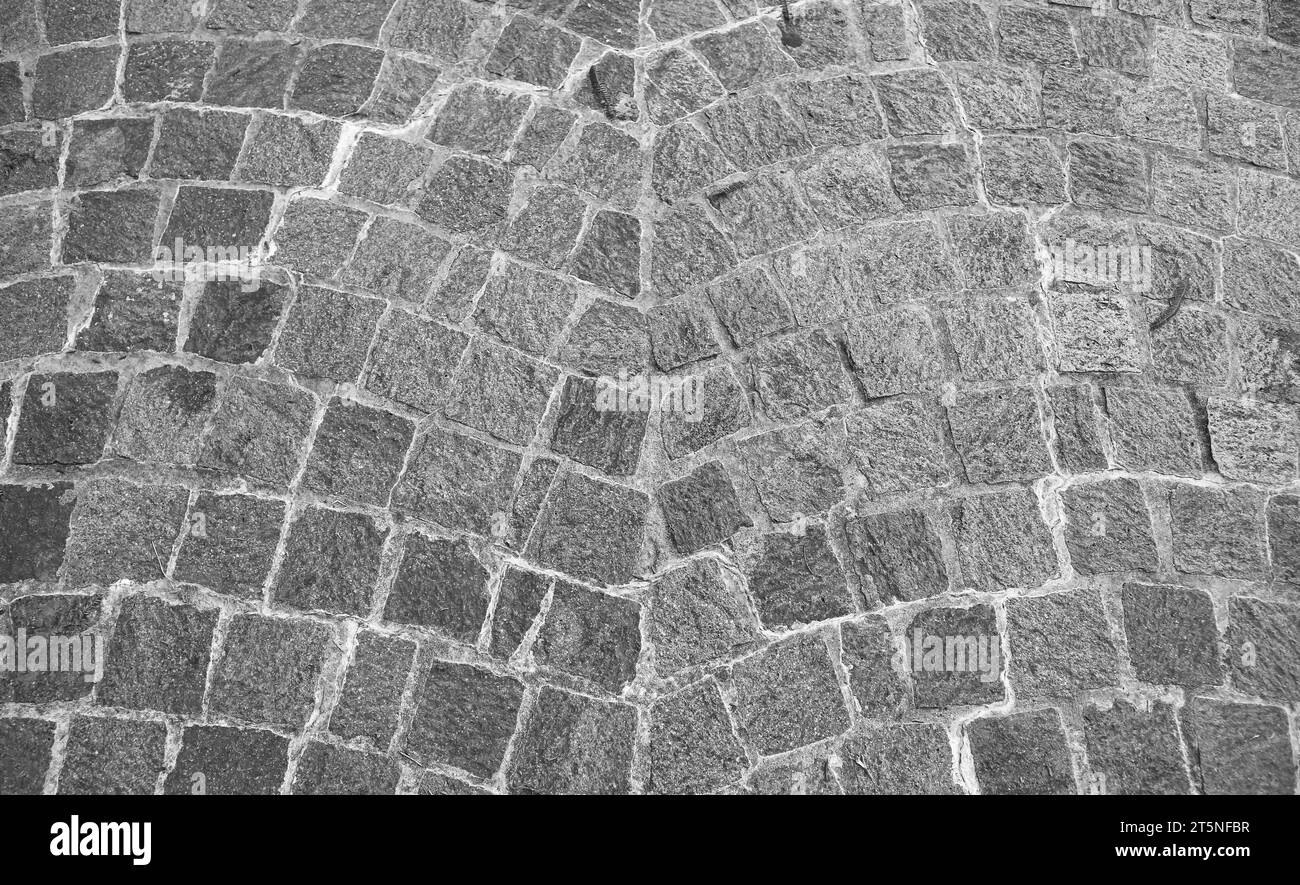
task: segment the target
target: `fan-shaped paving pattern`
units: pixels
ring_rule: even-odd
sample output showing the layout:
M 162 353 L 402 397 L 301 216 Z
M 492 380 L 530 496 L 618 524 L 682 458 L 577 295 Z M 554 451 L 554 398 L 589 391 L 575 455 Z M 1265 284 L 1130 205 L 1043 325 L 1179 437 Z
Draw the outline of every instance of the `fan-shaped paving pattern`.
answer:
M 200 772 L 210 792 L 1295 792 L 1300 668 L 1300 522 L 1296 408 L 1300 401 L 1300 20 L 1289 0 L 811 1 L 791 5 L 802 45 L 783 43 L 780 9 L 742 0 L 9 0 L 0 25 L 0 411 L 6 434 L 0 502 L 0 620 L 7 633 L 97 633 L 107 640 L 103 677 L 31 672 L 0 682 L 0 792 L 188 792 Z M 620 373 L 702 379 L 701 414 L 599 410 L 596 378 Z M 158 259 L 228 261 L 264 257 L 257 280 L 160 277 Z M 934 671 L 915 638 L 968 636 L 982 669 Z

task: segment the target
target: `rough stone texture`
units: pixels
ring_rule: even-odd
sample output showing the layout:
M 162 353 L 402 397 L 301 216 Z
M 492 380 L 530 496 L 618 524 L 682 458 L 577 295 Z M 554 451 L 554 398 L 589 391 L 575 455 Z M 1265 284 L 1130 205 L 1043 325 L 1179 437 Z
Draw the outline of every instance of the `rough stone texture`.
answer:
M 774 644 L 736 665 L 733 671 L 733 684 L 736 695 L 735 710 L 738 725 L 745 730 L 756 749 L 765 756 L 779 753 L 845 732 L 850 724 L 834 668 L 824 638 L 817 634 L 803 634 Z
M 803 535 L 769 534 L 760 539 L 747 575 L 750 592 L 761 620 L 768 629 L 785 629 L 850 614 L 853 608 L 843 571 L 827 543 L 825 529 L 809 525 Z
M 218 615 L 216 610 L 203 611 L 189 606 L 173 606 L 156 599 L 135 597 L 125 602 L 115 625 L 103 678 L 96 693 L 98 702 L 109 706 L 153 710 L 176 714 L 198 714 L 201 708 L 208 668 L 212 638 Z
M 756 646 L 760 640 L 756 622 L 742 594 L 715 561 L 704 559 L 694 561 L 665 575 L 653 584 L 647 606 L 648 629 L 655 651 L 655 669 L 662 675 L 670 675 L 684 668 L 740 655 Z
M 1075 793 L 1074 777 L 1059 713 L 1051 708 L 1004 717 L 976 719 L 968 729 L 976 777 L 983 795 L 1027 794 L 1032 795 L 1066 795 Z
M 165 770 L 164 755 L 167 733 L 163 723 L 82 716 L 78 716 L 71 723 L 65 757 L 59 779 L 59 793 L 71 795 L 127 795 L 152 794 L 159 775 Z
M 272 597 L 276 602 L 306 611 L 330 611 L 361 616 L 368 614 L 377 578 L 382 549 L 387 533 L 376 528 L 370 517 L 312 507 L 290 525 L 280 568 L 272 588 Z
M 202 725 L 190 725 L 185 728 L 176 764 L 166 777 L 163 791 L 168 794 L 191 794 L 197 777 L 201 775 L 206 795 L 275 795 L 279 793 L 288 763 L 289 740 L 266 730 Z
M 1285 714 L 1280 708 L 1260 705 L 1227 703 L 1204 697 L 1196 697 L 1189 704 L 1190 714 L 1184 726 L 1188 735 L 1189 756 L 1200 788 L 1205 795 L 1285 795 L 1294 793 L 1295 766 L 1291 758 Z
M 474 644 L 488 610 L 487 572 L 464 540 L 453 542 L 412 534 L 407 537 L 403 559 L 385 606 L 384 619 L 395 622 L 430 627 L 465 644 Z
M 212 681 L 208 703 L 212 712 L 244 721 L 266 723 L 292 732 L 301 729 L 314 709 L 317 685 L 324 663 L 325 645 L 331 638 L 327 628 L 312 622 L 263 617 L 256 615 L 236 615 L 228 625 L 224 647 Z
M 330 718 L 330 732 L 345 739 L 364 737 L 370 739 L 379 748 L 386 749 L 396 732 L 402 697 L 414 659 L 416 646 L 408 640 L 387 637 L 367 632 L 359 636 L 352 664 L 348 671 L 340 698 Z
M 1160 585 L 1126 584 L 1123 589 L 1124 628 L 1128 639 L 1129 653 L 1138 677 L 1153 684 L 1175 684 L 1189 686 L 1220 683 L 1221 675 L 1213 607 L 1209 596 L 1201 591 Z
M 1007 607 L 1008 642 L 1011 656 L 1010 679 L 1018 697 L 1070 697 L 1079 692 L 1114 684 L 1121 674 L 1118 655 L 1100 593 L 1089 588 L 1042 596 L 1009 600 Z
M 533 794 L 621 794 L 629 792 L 633 743 L 636 726 L 636 709 L 628 705 L 601 701 L 543 687 L 519 731 L 505 781 L 512 793 Z
M 734 733 L 729 716 L 713 680 L 706 680 L 675 695 L 661 699 L 650 708 L 648 794 L 690 794 L 711 792 L 739 779 L 745 767 L 745 754 Z
M 1115 795 L 1146 794 L 1176 795 L 1190 793 L 1190 784 L 1184 767 L 1172 708 L 1162 701 L 1138 708 L 1124 700 L 1117 700 L 1110 709 L 1085 708 L 1083 712 L 1085 742 L 1090 766 L 1095 774 L 1105 775 L 1105 793 Z
M 1077 572 L 1088 575 L 1137 570 L 1154 571 L 1156 564 L 1156 550 L 1150 514 L 1141 487 L 1130 478 L 1072 486 L 1061 493 L 1066 519 L 1065 539 L 1072 565 Z
M 894 793 L 1293 792 L 1300 546 L 1300 19 L 1291 0 L 806 0 L 792 4 L 798 47 L 776 6 L 741 0 L 8 0 L 0 13 L 0 633 L 37 626 L 105 634 L 106 674 L 96 688 L 75 673 L 0 680 L 0 792 L 188 792 L 198 774 L 221 793 Z M 999 640 L 997 680 L 912 666 L 912 628 Z M 631 388 L 688 384 L 688 397 L 604 408 L 623 378 Z
M 952 775 L 952 752 L 945 729 L 933 724 L 910 723 L 893 725 L 868 725 L 861 734 L 850 737 L 840 751 L 845 761 L 842 769 L 845 793 L 852 795 L 947 795 L 959 792 Z
M 406 735 L 405 745 L 418 761 L 449 763 L 480 777 L 490 777 L 501 764 L 523 697 L 523 687 L 518 681 L 467 665 L 434 661 L 429 667 L 415 696 L 415 716 Z
M 242 495 L 228 495 L 205 492 L 199 495 L 189 514 L 187 532 L 177 560 L 173 576 L 175 580 L 204 586 L 216 592 L 240 596 L 260 596 L 270 571 L 286 515 L 284 503 Z
M 641 613 L 639 605 L 634 601 L 583 589 L 567 582 L 557 582 L 549 609 L 534 648 L 534 657 L 543 665 L 589 680 L 607 692 L 617 694 L 633 679 L 641 644 L 639 628 Z

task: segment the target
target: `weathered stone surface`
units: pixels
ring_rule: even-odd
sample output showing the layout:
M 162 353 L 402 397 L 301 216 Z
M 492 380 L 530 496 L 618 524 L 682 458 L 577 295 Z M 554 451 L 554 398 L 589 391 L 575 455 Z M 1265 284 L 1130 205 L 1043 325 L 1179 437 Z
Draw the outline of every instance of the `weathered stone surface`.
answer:
M 156 190 L 146 187 L 133 187 L 115 191 L 82 192 L 77 196 L 70 207 L 67 231 L 63 237 L 62 262 L 68 264 L 85 261 L 115 264 L 149 264 L 152 258 L 151 245 L 160 196 Z
M 933 406 L 921 400 L 902 398 L 872 404 L 862 409 L 850 412 L 846 418 L 848 443 L 856 465 L 865 479 L 868 492 L 875 496 L 941 487 L 953 478 L 941 427 L 942 418 Z
M 304 454 L 302 446 L 310 429 L 314 402 L 310 394 L 298 388 L 247 379 L 234 378 L 220 395 L 218 408 L 198 461 L 200 467 L 229 471 L 277 487 L 286 487 L 297 473 Z
M 986 717 L 975 720 L 968 728 L 975 772 L 982 794 L 1070 795 L 1076 792 L 1073 770 L 1058 710 L 1047 709 L 997 718 Z
M 110 640 L 103 678 L 98 687 L 97 702 L 108 706 L 155 710 L 166 713 L 196 715 L 200 712 L 205 689 L 213 633 L 219 613 L 214 609 L 205 610 L 186 605 L 174 606 L 154 598 L 134 597 L 124 602 Z
M 842 790 L 833 772 L 838 768 L 838 757 L 831 756 L 827 750 L 818 750 L 808 754 L 794 754 L 761 761 L 750 775 L 748 785 L 750 791 L 759 795 L 842 795 Z
M 547 498 L 528 544 L 527 555 L 543 566 L 567 572 L 578 578 L 611 585 L 625 583 L 633 574 L 640 553 L 649 501 L 644 494 L 632 489 L 590 479 L 577 473 L 568 473 L 561 477 Z
M 1294 408 L 1251 400 L 1234 401 L 1212 398 L 1207 405 L 1210 439 L 1215 461 L 1224 475 L 1230 478 L 1268 484 L 1287 484 L 1295 480 L 1300 433 Z
M 426 298 L 443 259 L 452 246 L 441 238 L 415 225 L 383 217 L 377 217 L 359 244 L 342 277 L 343 284 L 356 286 L 389 297 L 422 304 Z
M 776 340 L 762 342 L 754 348 L 751 360 L 753 385 L 768 416 L 779 421 L 798 419 L 848 401 L 851 395 L 851 384 L 841 364 L 838 344 L 818 329 L 808 334 Z
M 42 55 L 34 64 L 34 84 L 31 98 L 33 115 L 36 119 L 53 121 L 101 108 L 110 101 L 113 93 L 120 48 L 114 45 L 79 47 Z
M 487 588 L 488 574 L 465 540 L 451 541 L 427 538 L 420 533 L 407 534 L 401 565 L 384 608 L 384 618 L 389 621 L 431 628 L 462 643 L 473 644 L 477 639 L 488 609 L 490 599 Z
M 203 97 L 204 101 L 211 104 L 241 107 L 279 109 L 284 107 L 286 90 L 299 54 L 299 46 L 280 40 L 241 40 L 224 41 L 218 54 L 214 73 L 209 76 Z
M 149 170 L 152 177 L 181 179 L 222 180 L 231 177 L 250 122 L 248 115 L 221 111 L 199 111 L 177 108 L 166 112 L 163 117 Z
M 574 247 L 582 225 L 586 204 L 580 195 L 568 188 L 544 185 L 531 192 L 522 208 L 510 221 L 502 239 L 503 247 L 518 256 L 553 269 L 559 268 Z
M 1038 403 L 1031 390 L 1024 388 L 1007 389 L 959 394 L 947 413 L 954 442 L 968 480 L 973 483 L 992 483 L 1031 480 L 1051 471 Z
M 0 585 L 29 580 L 51 581 L 56 577 L 63 560 L 74 502 L 69 483 L 60 483 L 52 485 L 27 487 L 15 485 L 0 486 Z
M 393 494 L 392 505 L 396 510 L 449 527 L 487 534 L 499 514 L 506 514 L 521 460 L 517 453 L 493 446 L 470 437 L 451 433 L 435 425 L 415 441 L 405 472 Z
M 969 61 L 992 57 L 994 51 L 992 28 L 987 15 L 979 5 L 961 0 L 928 0 L 920 6 L 922 36 L 931 55 L 938 61 Z
M 777 533 L 761 536 L 751 553 L 747 574 L 749 589 L 761 621 L 769 629 L 789 628 L 850 614 L 854 608 L 840 564 L 829 546 L 825 529 L 818 526 L 807 526 L 802 535 Z
M 1140 486 L 1130 478 L 1071 486 L 1061 493 L 1066 516 L 1065 540 L 1074 569 L 1083 574 L 1104 574 L 1110 572 L 1137 570 L 1155 571 L 1156 553 L 1150 515 Z
M 1082 589 L 1039 596 L 1009 599 L 1006 610 L 1011 683 L 1018 697 L 1042 697 L 1069 698 L 1080 692 L 1115 685 L 1120 679 L 1120 663 L 1101 595 L 1096 589 Z
M 311 279 L 319 281 L 331 281 L 337 278 L 353 252 L 367 219 L 364 213 L 317 199 L 308 198 L 292 201 L 286 209 L 284 219 L 272 238 L 278 263 Z M 311 295 L 311 302 L 319 302 L 323 296 Z M 295 314 L 300 310 L 299 305 L 295 305 Z M 376 303 L 362 301 L 358 304 Z
M 1053 293 L 1050 298 L 1050 311 L 1056 339 L 1055 358 L 1058 371 L 1065 372 L 1133 373 L 1141 370 L 1141 358 L 1132 317 L 1126 301 L 1116 296 L 1101 294 L 1069 293 Z
M 95 311 L 90 323 L 77 337 L 77 346 L 80 350 L 102 352 L 145 350 L 168 352 L 174 349 L 182 296 L 182 285 L 178 282 L 156 280 L 142 274 L 108 271 L 95 297 Z
M 936 608 L 918 614 L 904 630 L 905 645 L 901 663 L 911 673 L 916 705 L 920 708 L 936 708 L 1001 702 L 1004 695 L 1001 641 L 993 609 L 986 605 L 976 605 L 968 609 Z
M 756 83 L 767 82 L 779 75 L 789 73 L 795 69 L 795 62 L 779 48 L 772 34 L 761 22 L 754 21 L 733 29 L 699 37 L 691 41 L 690 46 L 703 57 L 713 73 L 728 92 L 736 92 Z
M 670 371 L 700 360 L 717 355 L 721 348 L 713 332 L 711 316 L 701 299 L 686 297 L 672 300 L 650 309 L 646 315 L 651 350 L 655 363 L 663 370 Z
M 1300 107 L 1300 87 L 1296 86 L 1297 75 L 1300 71 L 1300 51 L 1294 48 L 1272 46 L 1253 41 L 1241 40 L 1232 42 L 1232 68 L 1236 91 L 1244 96 L 1277 105 Z M 1294 12 L 1289 12 L 1292 34 L 1292 47 L 1298 43 L 1294 38 L 1296 26 Z
M 470 342 L 469 350 L 457 374 L 453 394 L 445 410 L 446 415 L 453 420 L 517 445 L 527 445 L 534 435 L 558 378 L 558 372 L 551 367 L 494 344 L 480 336 Z
M 892 725 L 869 725 L 845 742 L 840 752 L 845 761 L 842 770 L 845 793 L 852 795 L 946 795 L 960 792 L 953 780 L 953 759 L 947 733 L 941 726 L 927 723 L 908 723 Z
M 275 354 L 276 364 L 309 378 L 326 378 L 341 382 L 354 382 L 361 371 L 378 321 L 384 309 L 383 302 L 313 286 L 301 288 L 280 335 Z
M 120 118 L 108 120 L 74 121 L 65 176 L 65 187 L 90 187 L 126 179 L 138 179 L 145 163 L 153 135 L 153 120 L 148 118 Z
M 942 377 L 943 367 L 931 319 L 927 312 L 913 308 L 900 308 L 849 322 L 846 331 L 848 357 L 867 397 L 872 399 L 904 393 L 928 392 L 934 389 Z
M 562 31 L 550 24 L 519 15 L 511 19 L 485 64 L 489 73 L 549 88 L 557 88 L 561 83 L 580 47 L 580 40 L 572 34 Z
M 1271 559 L 1275 579 L 1286 587 L 1300 587 L 1300 537 L 1300 497 L 1293 495 L 1278 495 L 1270 499 L 1267 514 Z
M 1059 204 L 1066 200 L 1065 176 L 1060 159 L 1048 140 L 1040 138 L 1002 137 L 986 137 L 981 146 L 985 186 L 991 200 L 997 203 L 1023 205 L 1046 204 Z
M 514 731 L 524 689 L 517 680 L 465 664 L 433 661 L 415 693 L 415 714 L 405 738 L 406 750 L 418 760 L 453 765 L 479 777 L 491 777 L 501 765 L 511 735 Z
M 116 372 L 94 373 L 66 373 L 32 376 L 29 385 L 34 394 L 20 416 L 13 451 L 13 463 L 25 465 L 71 465 L 96 463 L 102 456 L 113 421 L 113 412 L 120 380 Z
M 308 611 L 342 612 L 361 617 L 368 615 L 387 532 L 377 528 L 372 519 L 359 513 L 345 513 L 314 507 L 308 509 L 290 525 L 284 555 L 271 592 L 276 602 Z
M 641 222 L 635 215 L 600 209 L 591 219 L 569 260 L 569 269 L 575 276 L 629 298 L 636 298 L 641 288 Z
M 920 510 L 908 510 L 898 512 L 864 515 L 845 520 L 844 538 L 849 557 L 846 567 L 857 583 L 857 591 L 869 600 L 887 603 L 893 601 L 912 601 L 946 592 L 949 588 L 947 569 L 944 563 L 941 544 L 932 516 Z
M 109 453 L 141 462 L 154 462 L 189 466 L 194 464 L 199 452 L 201 432 L 215 409 L 217 378 L 212 372 L 192 372 L 176 366 L 163 366 L 143 373 L 133 380 L 124 399 L 116 428 L 107 449 Z
M 6 672 L 4 688 L 10 701 L 27 704 L 44 704 L 88 697 L 94 687 L 94 677 L 97 667 L 87 670 L 84 639 L 77 639 L 76 644 L 82 646 L 83 654 L 80 667 L 56 668 L 50 666 L 56 653 L 49 645 L 57 637 L 83 637 L 95 630 L 101 619 L 103 598 L 98 595 L 60 594 L 20 596 L 8 606 L 7 631 L 9 636 L 47 637 L 46 667 L 42 669 L 29 667 L 22 673 Z M 25 652 L 28 665 L 40 659 L 40 654 L 29 647 Z M 70 663 L 76 665 L 76 653 L 74 649 Z
M 609 409 L 609 382 L 570 376 L 565 381 L 550 447 L 556 452 L 615 476 L 625 476 L 635 473 L 640 458 L 642 443 L 649 420 L 649 412 Z
M 811 421 L 747 438 L 737 444 L 737 451 L 763 507 L 774 521 L 783 522 L 826 511 L 844 497 L 844 478 L 840 475 L 848 458 L 844 428 L 835 420 Z
M 87 716 L 76 716 L 70 725 L 65 755 L 59 777 L 59 793 L 66 795 L 148 795 L 153 793 L 158 777 L 165 770 L 164 755 L 168 729 L 161 723 Z
M 637 721 L 636 709 L 629 705 L 596 700 L 544 687 L 538 695 L 520 729 L 506 774 L 506 785 L 513 794 L 624 794 L 629 792 L 633 744 Z
M 1262 578 L 1266 570 L 1264 502 L 1262 496 L 1248 488 L 1239 487 L 1219 489 L 1178 483 L 1171 491 L 1169 501 L 1174 562 L 1178 571 L 1244 580 Z
M 1247 596 L 1231 598 L 1229 605 L 1229 627 L 1225 637 L 1232 685 L 1243 693 L 1292 704 L 1300 694 L 1300 642 L 1297 638 L 1300 625 L 1300 606 L 1288 601 L 1266 601 Z
M 665 483 L 658 489 L 657 496 L 673 545 L 681 554 L 689 554 L 710 545 L 726 541 L 739 529 L 753 524 L 741 508 L 732 482 L 720 462 L 712 461 L 701 466 L 682 478 Z
M 490 232 L 504 221 L 509 200 L 512 180 L 509 171 L 476 159 L 461 157 L 451 157 L 431 174 L 425 186 L 424 195 L 416 210 L 420 217 L 431 223 L 461 234 Z
M 235 616 L 228 625 L 224 647 L 214 675 L 208 699 L 209 710 L 219 715 L 250 722 L 268 723 L 288 731 L 297 731 L 303 727 L 315 706 L 315 697 L 330 633 L 325 627 L 313 622 L 246 614 Z
M 1084 16 L 1077 19 L 1079 44 L 1083 59 L 1091 66 L 1102 67 L 1133 75 L 1147 75 L 1151 66 L 1148 32 L 1140 21 L 1116 16 Z
M 1201 460 L 1191 406 L 1185 395 L 1174 391 L 1125 389 L 1109 387 L 1104 392 L 1106 413 L 1117 462 L 1130 470 L 1148 471 L 1187 476 L 1200 476 Z
M 394 795 L 401 774 L 398 764 L 390 758 L 371 753 L 353 750 L 317 742 L 310 742 L 299 759 L 291 791 L 296 795 Z
M 331 733 L 346 739 L 366 737 L 382 750 L 387 748 L 396 731 L 401 702 L 416 651 L 416 645 L 408 640 L 364 632 L 359 635 L 353 659 L 350 663 L 340 697 L 331 716 L 329 725 Z
M 184 729 L 181 747 L 174 767 L 167 776 L 164 786 L 164 793 L 186 795 L 192 792 L 197 776 L 201 774 L 206 795 L 275 795 L 280 792 L 288 762 L 289 740 L 269 731 L 224 726 L 190 725 Z
M 888 74 L 876 75 L 872 79 L 881 103 L 890 134 L 898 137 L 914 135 L 941 135 L 956 131 L 958 127 L 958 112 L 950 87 L 938 71 L 926 68 L 915 68 Z
M 1172 586 L 1129 583 L 1123 589 L 1124 628 L 1128 641 L 1129 654 L 1139 679 L 1155 684 L 1175 684 L 1187 686 L 1212 685 L 1222 682 L 1213 604 L 1208 594 L 1202 591 Z
M 1183 721 L 1194 775 L 1202 792 L 1207 795 L 1280 795 L 1293 793 L 1295 769 L 1290 752 L 1285 714 L 1280 708 L 1263 705 L 1228 703 L 1197 696 L 1185 708 Z
M 698 559 L 671 571 L 653 583 L 646 610 L 648 633 L 655 651 L 655 671 L 662 676 L 671 675 L 683 669 L 745 654 L 761 642 L 758 625 L 750 611 L 742 591 L 712 559 Z
M 1089 763 L 1093 773 L 1105 776 L 1105 793 L 1113 795 L 1149 794 L 1187 794 L 1190 788 L 1180 749 L 1173 710 L 1167 703 L 1156 702 L 1148 707 L 1137 708 L 1123 700 L 1116 700 L 1109 710 L 1090 707 L 1083 710 L 1085 740 Z
M 411 142 L 374 133 L 362 133 L 338 180 L 341 192 L 383 204 L 404 205 L 415 195 L 421 179 L 431 162 L 432 154 L 428 148 Z
M 1037 587 L 1055 576 L 1059 569 L 1048 529 L 1032 492 L 1024 489 L 962 498 L 951 505 L 950 511 L 958 554 L 967 586 L 990 589 L 1009 587 Z
M 731 722 L 715 683 L 707 679 L 674 695 L 659 699 L 650 708 L 648 792 L 658 794 L 695 794 L 712 792 L 739 779 L 746 767 L 745 753 L 732 730 Z
M 205 492 L 200 494 L 189 515 L 187 532 L 173 575 L 175 580 L 202 585 L 220 593 L 260 598 L 276 552 L 286 514 L 284 504 L 243 495 L 221 495 Z
M 382 326 L 363 382 L 367 390 L 423 412 L 434 412 L 445 403 L 454 370 L 470 339 L 464 334 L 418 316 L 402 311 L 393 311 Z
M 817 634 L 801 634 L 773 644 L 733 668 L 736 720 L 756 749 L 764 756 L 784 752 L 848 731 L 850 723 L 824 637 Z
M 489 637 L 489 653 L 501 657 L 509 657 L 513 655 L 534 623 L 552 583 L 550 577 L 509 567 L 501 581 L 492 615 Z
M 632 600 L 586 590 L 567 582 L 556 582 L 552 601 L 534 647 L 534 658 L 541 664 L 588 680 L 607 692 L 617 694 L 633 679 L 641 647 L 640 630 L 641 606 Z
M 430 141 L 452 148 L 499 158 L 505 153 L 518 129 L 529 104 L 526 96 L 508 93 L 480 84 L 466 84 L 453 90 L 440 110 L 428 137 Z
M 19 717 L 8 717 L 0 720 L 0 782 L 0 789 L 6 795 L 40 795 L 43 791 L 47 772 L 51 759 L 56 725 L 52 721 Z

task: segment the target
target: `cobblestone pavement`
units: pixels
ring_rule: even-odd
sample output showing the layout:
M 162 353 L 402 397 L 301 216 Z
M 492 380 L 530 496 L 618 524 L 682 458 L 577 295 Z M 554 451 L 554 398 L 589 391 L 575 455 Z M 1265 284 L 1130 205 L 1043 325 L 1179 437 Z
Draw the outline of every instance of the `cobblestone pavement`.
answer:
M 0 600 L 0 632 L 14 640 L 90 634 L 98 675 L 32 666 L 0 679 L 0 792 L 399 792 L 1296 793 L 1300 721 L 1300 428 L 1300 6 L 1290 0 L 813 1 L 765 8 L 734 0 L 0 0 Z M 610 409 L 599 401 L 619 372 L 691 382 L 653 412 Z M 242 278 L 234 262 L 266 248 L 271 268 Z M 213 279 L 154 273 L 170 254 Z

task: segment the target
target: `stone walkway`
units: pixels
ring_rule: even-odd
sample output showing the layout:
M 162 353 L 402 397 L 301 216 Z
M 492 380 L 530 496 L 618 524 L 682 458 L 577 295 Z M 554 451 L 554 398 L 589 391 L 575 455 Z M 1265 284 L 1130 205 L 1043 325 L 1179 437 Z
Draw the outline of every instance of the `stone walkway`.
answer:
M 782 10 L 726 0 L 0 0 L 0 635 L 94 635 L 100 671 L 0 673 L 0 792 L 926 792 L 1295 793 L 1300 742 L 1300 424 L 1300 7 L 1289 0 L 810 1 Z M 610 393 L 625 380 L 671 395 L 646 412 Z

